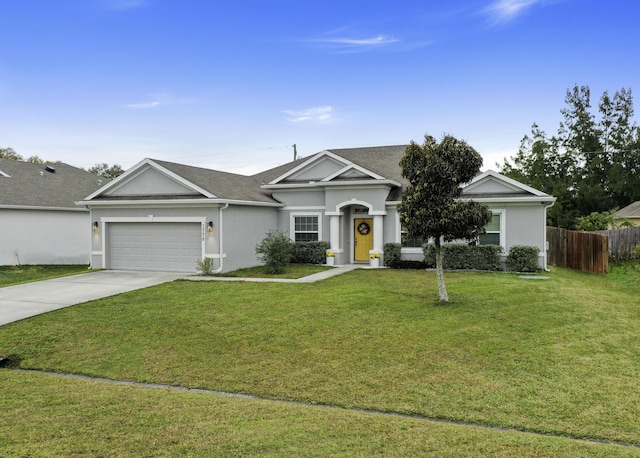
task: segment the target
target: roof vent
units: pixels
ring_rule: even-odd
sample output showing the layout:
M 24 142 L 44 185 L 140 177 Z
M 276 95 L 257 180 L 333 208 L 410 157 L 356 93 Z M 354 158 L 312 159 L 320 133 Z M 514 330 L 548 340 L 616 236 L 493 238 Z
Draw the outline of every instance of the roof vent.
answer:
M 55 173 L 56 171 L 55 167 L 49 165 L 48 164 L 45 168 L 46 171 L 51 173 Z

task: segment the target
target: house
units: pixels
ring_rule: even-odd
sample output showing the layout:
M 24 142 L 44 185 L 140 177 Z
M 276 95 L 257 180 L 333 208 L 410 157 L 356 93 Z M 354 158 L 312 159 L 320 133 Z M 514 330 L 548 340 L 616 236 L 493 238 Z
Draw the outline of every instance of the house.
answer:
M 327 150 L 251 176 L 245 176 L 146 158 L 77 204 L 91 209 L 91 220 L 96 229 L 92 234 L 91 263 L 94 268 L 150 270 L 195 271 L 197 261 L 207 257 L 214 258 L 217 271 L 223 272 L 257 264 L 255 247 L 270 229 L 282 229 L 296 241 L 324 240 L 329 242 L 337 264 L 368 262 L 372 254 L 382 255 L 384 242 L 401 242 L 403 233 L 396 208 L 405 184 L 399 163 L 407 145 Z M 464 195 L 489 205 L 495 217 L 479 243 L 499 243 L 508 251 L 510 246 L 522 244 L 538 246 L 541 250 L 540 265 L 546 266 L 546 209 L 553 204 L 554 198 L 492 171 L 480 174 L 464 188 Z M 403 258 L 422 256 L 420 248 L 403 247 Z
M 625 207 L 615 212 L 613 215 L 614 218 L 628 219 L 634 226 L 640 226 L 640 201 L 636 201 Z
M 81 169 L 62 163 L 48 165 L 4 159 L 0 159 L 0 265 L 37 264 L 88 264 L 90 252 L 90 212 L 85 208 L 79 208 L 74 202 L 96 190 L 108 181 Z

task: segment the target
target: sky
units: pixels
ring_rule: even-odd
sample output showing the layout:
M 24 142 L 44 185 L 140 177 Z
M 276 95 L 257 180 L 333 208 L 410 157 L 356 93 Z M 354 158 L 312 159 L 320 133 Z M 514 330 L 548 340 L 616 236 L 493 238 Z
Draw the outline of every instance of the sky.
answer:
M 611 95 L 622 88 L 640 89 L 640 62 L 638 58 L 640 3 L 635 0 L 232 0 L 0 0 L 0 148 L 12 148 L 23 157 L 36 156 L 85 168 L 104 162 L 128 168 L 147 157 L 250 175 L 293 160 L 293 143 L 302 157 L 328 149 L 420 143 L 426 133 L 437 138 L 448 133 L 466 141 L 484 156 L 483 171 L 516 154 L 522 137 L 529 133 L 534 122 L 551 135 L 557 131 L 567 90 L 577 85 L 590 86 L 593 110 L 604 90 Z

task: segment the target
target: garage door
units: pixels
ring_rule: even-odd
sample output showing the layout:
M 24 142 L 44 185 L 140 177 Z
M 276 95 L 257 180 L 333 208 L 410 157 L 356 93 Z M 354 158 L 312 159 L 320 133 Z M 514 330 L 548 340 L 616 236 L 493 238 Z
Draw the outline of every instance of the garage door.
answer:
M 107 228 L 108 238 L 108 268 L 119 270 L 140 270 L 190 272 L 195 272 L 197 268 L 197 261 L 202 258 L 201 223 L 163 223 L 109 223 Z

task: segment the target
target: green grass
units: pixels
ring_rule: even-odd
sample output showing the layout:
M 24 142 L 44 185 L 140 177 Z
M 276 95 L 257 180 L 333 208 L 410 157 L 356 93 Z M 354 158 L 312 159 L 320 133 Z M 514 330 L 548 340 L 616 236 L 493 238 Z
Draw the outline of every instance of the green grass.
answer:
M 23 373 L 5 370 L 0 372 L 0 453 L 3 457 L 22 456 L 52 457 L 109 456 L 155 456 L 159 457 L 198 456 L 244 457 L 249 456 L 368 457 L 373 456 L 530 457 L 552 456 L 583 457 L 638 457 L 638 450 L 609 444 L 596 444 L 508 431 L 497 431 L 474 427 L 421 421 L 416 419 L 375 415 L 339 409 L 328 409 L 194 393 L 107 384 L 99 382 L 61 378 L 37 373 Z
M 179 281 L 68 308 L 0 327 L 0 355 L 14 355 L 21 367 L 245 393 L 268 398 L 401 413 L 574 437 L 640 444 L 640 339 L 637 338 L 640 318 L 640 273 L 633 268 L 614 266 L 608 277 L 554 269 L 549 280 L 525 280 L 509 274 L 446 273 L 451 302 L 447 306 L 438 302 L 434 273 L 425 271 L 358 270 L 312 284 L 219 283 Z M 439 447 L 461 447 L 461 454 L 450 450 L 442 455 L 470 454 L 475 442 L 494 451 L 489 454 L 527 456 L 527 445 L 512 450 L 503 441 L 506 433 L 478 430 L 473 438 L 452 425 L 440 430 L 443 439 L 427 446 L 419 430 L 431 426 L 403 426 L 415 432 L 404 438 L 387 419 L 375 419 L 389 429 L 376 434 L 364 434 L 376 427 L 357 427 L 363 429 L 357 455 L 384 454 L 384 449 L 409 441 L 411 454 L 440 450 Z M 233 431 L 258 429 L 257 433 L 287 435 L 280 431 L 285 417 L 295 426 L 299 419 L 322 438 L 337 436 L 336 442 L 349 448 L 350 433 L 341 434 L 332 429 L 341 419 L 307 420 L 305 412 L 267 414 L 260 426 L 249 412 L 244 426 L 228 426 Z M 37 416 L 37 404 L 6 401 L 2 411 Z M 542 455 L 599 456 L 609 454 L 602 445 L 589 445 L 591 452 L 537 453 Z M 91 410 L 110 412 L 112 388 L 101 388 L 96 396 L 106 396 Z M 294 437 L 283 437 L 276 449 L 287 455 L 295 444 Z M 303 454 L 314 455 L 313 445 L 301 445 Z M 248 454 L 279 453 L 249 449 Z M 381 444 L 379 453 L 366 442 Z M 624 453 L 639 453 L 640 449 L 624 449 Z M 162 429 L 171 427 L 156 419 Z M 209 424 L 199 424 L 202 428 L 214 428 Z M 249 439 L 238 439 L 244 447 Z
M 275 278 L 296 279 L 334 268 L 325 266 L 308 264 L 289 264 L 281 274 L 275 274 L 269 273 L 266 266 L 260 266 L 245 268 L 222 274 L 218 274 L 215 276 L 224 277 L 257 278 Z
M 60 277 L 82 273 L 86 273 L 88 269 L 88 265 L 24 265 L 20 266 L 0 266 L 0 287 L 15 284 L 24 283 Z

